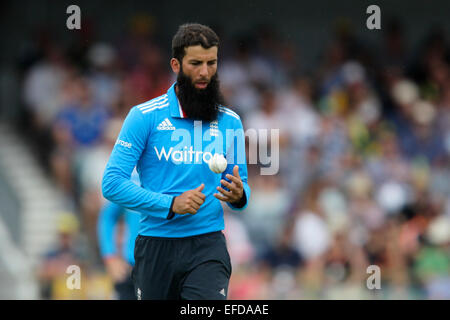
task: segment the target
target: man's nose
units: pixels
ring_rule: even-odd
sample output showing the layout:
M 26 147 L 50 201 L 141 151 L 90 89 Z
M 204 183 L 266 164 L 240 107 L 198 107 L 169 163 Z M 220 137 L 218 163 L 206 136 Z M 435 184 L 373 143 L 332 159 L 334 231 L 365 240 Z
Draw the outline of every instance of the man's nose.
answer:
M 208 68 L 206 63 L 205 63 L 201 65 L 200 70 L 200 74 L 198 74 L 202 77 L 207 77 L 208 75 Z

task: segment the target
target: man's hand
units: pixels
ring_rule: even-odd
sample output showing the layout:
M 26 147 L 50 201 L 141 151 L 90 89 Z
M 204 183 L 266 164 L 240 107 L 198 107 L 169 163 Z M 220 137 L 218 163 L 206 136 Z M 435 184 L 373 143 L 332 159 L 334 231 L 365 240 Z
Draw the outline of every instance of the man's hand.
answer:
M 215 197 L 220 200 L 231 203 L 235 203 L 240 201 L 243 196 L 243 184 L 239 174 L 239 168 L 236 164 L 233 169 L 233 175 L 228 174 L 225 176 L 233 182 L 231 184 L 225 180 L 221 179 L 221 184 L 225 187 L 229 189 L 229 191 L 227 191 L 221 187 L 217 187 L 217 190 L 222 194 L 214 194 Z
M 185 214 L 187 213 L 192 214 L 196 214 L 200 207 L 204 203 L 206 196 L 201 192 L 204 188 L 203 182 L 200 186 L 195 189 L 186 191 L 179 196 L 175 197 L 173 205 L 172 211 L 179 214 Z
M 108 274 L 110 275 L 114 282 L 121 282 L 125 280 L 128 274 L 131 270 L 131 266 L 122 258 L 118 256 L 110 256 L 105 258 L 104 259 L 104 263 Z

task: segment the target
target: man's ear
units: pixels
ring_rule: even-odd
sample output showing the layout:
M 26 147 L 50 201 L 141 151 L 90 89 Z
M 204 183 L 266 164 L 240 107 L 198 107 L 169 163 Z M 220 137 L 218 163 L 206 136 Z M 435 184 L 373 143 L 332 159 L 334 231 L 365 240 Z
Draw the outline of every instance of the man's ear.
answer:
M 173 58 L 170 61 L 170 66 L 171 64 L 172 71 L 178 75 L 178 74 L 180 71 L 181 66 L 179 61 L 177 60 L 179 59 Z

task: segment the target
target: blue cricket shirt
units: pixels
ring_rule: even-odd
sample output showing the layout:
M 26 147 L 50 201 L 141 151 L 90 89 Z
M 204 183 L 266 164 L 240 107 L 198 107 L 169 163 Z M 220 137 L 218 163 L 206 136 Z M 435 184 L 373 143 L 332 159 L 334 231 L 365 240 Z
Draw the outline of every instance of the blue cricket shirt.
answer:
M 232 173 L 234 165 L 239 165 L 239 173 L 244 186 L 245 205 L 239 209 L 227 202 L 227 206 L 235 210 L 242 210 L 247 206 L 250 195 L 250 189 L 247 182 L 247 171 L 245 149 L 245 136 L 240 118 L 235 112 L 220 105 L 217 121 L 208 122 L 195 121 L 184 116 L 175 92 L 175 82 L 166 94 L 132 108 L 126 118 L 105 170 L 102 183 L 102 190 L 105 198 L 123 207 L 137 211 L 141 214 L 139 234 L 146 236 L 169 237 L 179 238 L 207 233 L 224 229 L 223 210 L 220 201 L 213 196 L 222 179 L 229 181 L 224 175 Z M 173 198 L 188 190 L 195 189 L 204 182 L 205 186 L 202 192 L 206 195 L 205 201 L 195 215 L 187 214 L 175 214 L 171 219 L 169 213 Z M 221 174 L 216 174 L 209 169 L 208 162 L 215 153 L 222 153 L 228 161 L 227 169 Z M 136 185 L 129 179 L 135 165 L 142 185 Z

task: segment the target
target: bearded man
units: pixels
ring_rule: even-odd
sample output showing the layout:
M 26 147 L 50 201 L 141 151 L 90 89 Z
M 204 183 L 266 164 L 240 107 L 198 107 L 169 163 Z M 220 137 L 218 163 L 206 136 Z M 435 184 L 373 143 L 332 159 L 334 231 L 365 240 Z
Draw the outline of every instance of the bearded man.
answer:
M 177 80 L 164 95 L 155 98 L 132 108 L 126 118 L 105 170 L 102 183 L 102 190 L 105 198 L 121 206 L 140 213 L 139 234 L 136 239 L 134 252 L 135 264 L 132 273 L 137 299 L 175 300 L 226 299 L 232 268 L 223 232 L 224 228 L 222 201 L 234 210 L 242 210 L 247 206 L 250 194 L 247 178 L 244 132 L 240 118 L 234 111 L 224 106 L 217 73 L 219 38 L 213 30 L 201 24 L 185 24 L 180 26 L 172 41 L 171 69 L 177 74 Z M 227 159 L 226 170 L 219 174 L 210 170 L 209 163 L 217 153 Z M 135 166 L 142 184 L 138 187 L 129 178 Z

